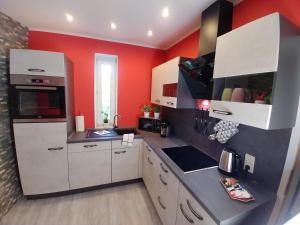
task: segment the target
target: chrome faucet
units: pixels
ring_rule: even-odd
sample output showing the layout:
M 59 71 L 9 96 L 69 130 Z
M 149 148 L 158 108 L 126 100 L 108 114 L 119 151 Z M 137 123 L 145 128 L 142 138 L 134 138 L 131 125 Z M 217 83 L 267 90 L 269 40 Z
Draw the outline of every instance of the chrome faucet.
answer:
M 113 128 L 117 128 L 118 126 L 116 124 L 116 118 L 121 116 L 119 114 L 115 114 L 113 120 Z

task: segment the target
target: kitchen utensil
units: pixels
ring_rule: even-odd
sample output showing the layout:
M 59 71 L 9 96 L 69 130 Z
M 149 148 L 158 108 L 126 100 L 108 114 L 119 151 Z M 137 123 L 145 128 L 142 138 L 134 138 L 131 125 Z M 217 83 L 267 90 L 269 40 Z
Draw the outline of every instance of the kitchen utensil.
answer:
M 241 156 L 237 154 L 234 150 L 224 148 L 221 154 L 221 155 L 218 168 L 221 173 L 228 175 L 232 175 L 239 172 L 241 169 L 242 163 Z

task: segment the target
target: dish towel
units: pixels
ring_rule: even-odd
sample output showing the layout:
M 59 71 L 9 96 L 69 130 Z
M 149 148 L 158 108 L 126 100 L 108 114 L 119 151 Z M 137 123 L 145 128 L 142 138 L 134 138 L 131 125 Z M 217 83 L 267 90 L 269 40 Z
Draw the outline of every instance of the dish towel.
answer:
M 123 136 L 122 145 L 125 146 L 132 146 L 133 144 L 134 138 L 134 134 L 132 133 L 128 134 L 124 134 Z

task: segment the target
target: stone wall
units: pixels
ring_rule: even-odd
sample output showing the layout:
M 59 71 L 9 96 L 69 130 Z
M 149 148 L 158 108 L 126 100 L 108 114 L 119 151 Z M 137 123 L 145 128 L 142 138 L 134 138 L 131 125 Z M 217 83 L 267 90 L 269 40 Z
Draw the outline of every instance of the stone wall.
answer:
M 9 63 L 9 48 L 27 48 L 28 40 L 28 29 L 24 27 L 18 22 L 0 12 L 0 218 L 7 213 L 7 212 L 12 206 L 22 195 L 21 187 L 18 176 L 17 167 L 15 156 L 15 152 L 13 144 L 12 134 L 9 114 L 8 105 L 8 85 Z

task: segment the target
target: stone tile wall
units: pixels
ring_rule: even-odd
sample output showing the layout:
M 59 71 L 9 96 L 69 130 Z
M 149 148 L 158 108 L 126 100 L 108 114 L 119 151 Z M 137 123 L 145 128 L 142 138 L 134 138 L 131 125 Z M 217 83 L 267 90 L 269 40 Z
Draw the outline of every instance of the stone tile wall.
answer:
M 21 187 L 19 182 L 17 166 L 13 142 L 11 126 L 8 107 L 8 85 L 9 63 L 9 49 L 14 48 L 27 48 L 28 42 L 28 29 L 24 27 L 18 22 L 0 12 L 0 218 L 7 213 L 7 212 L 12 206 L 22 195 Z

